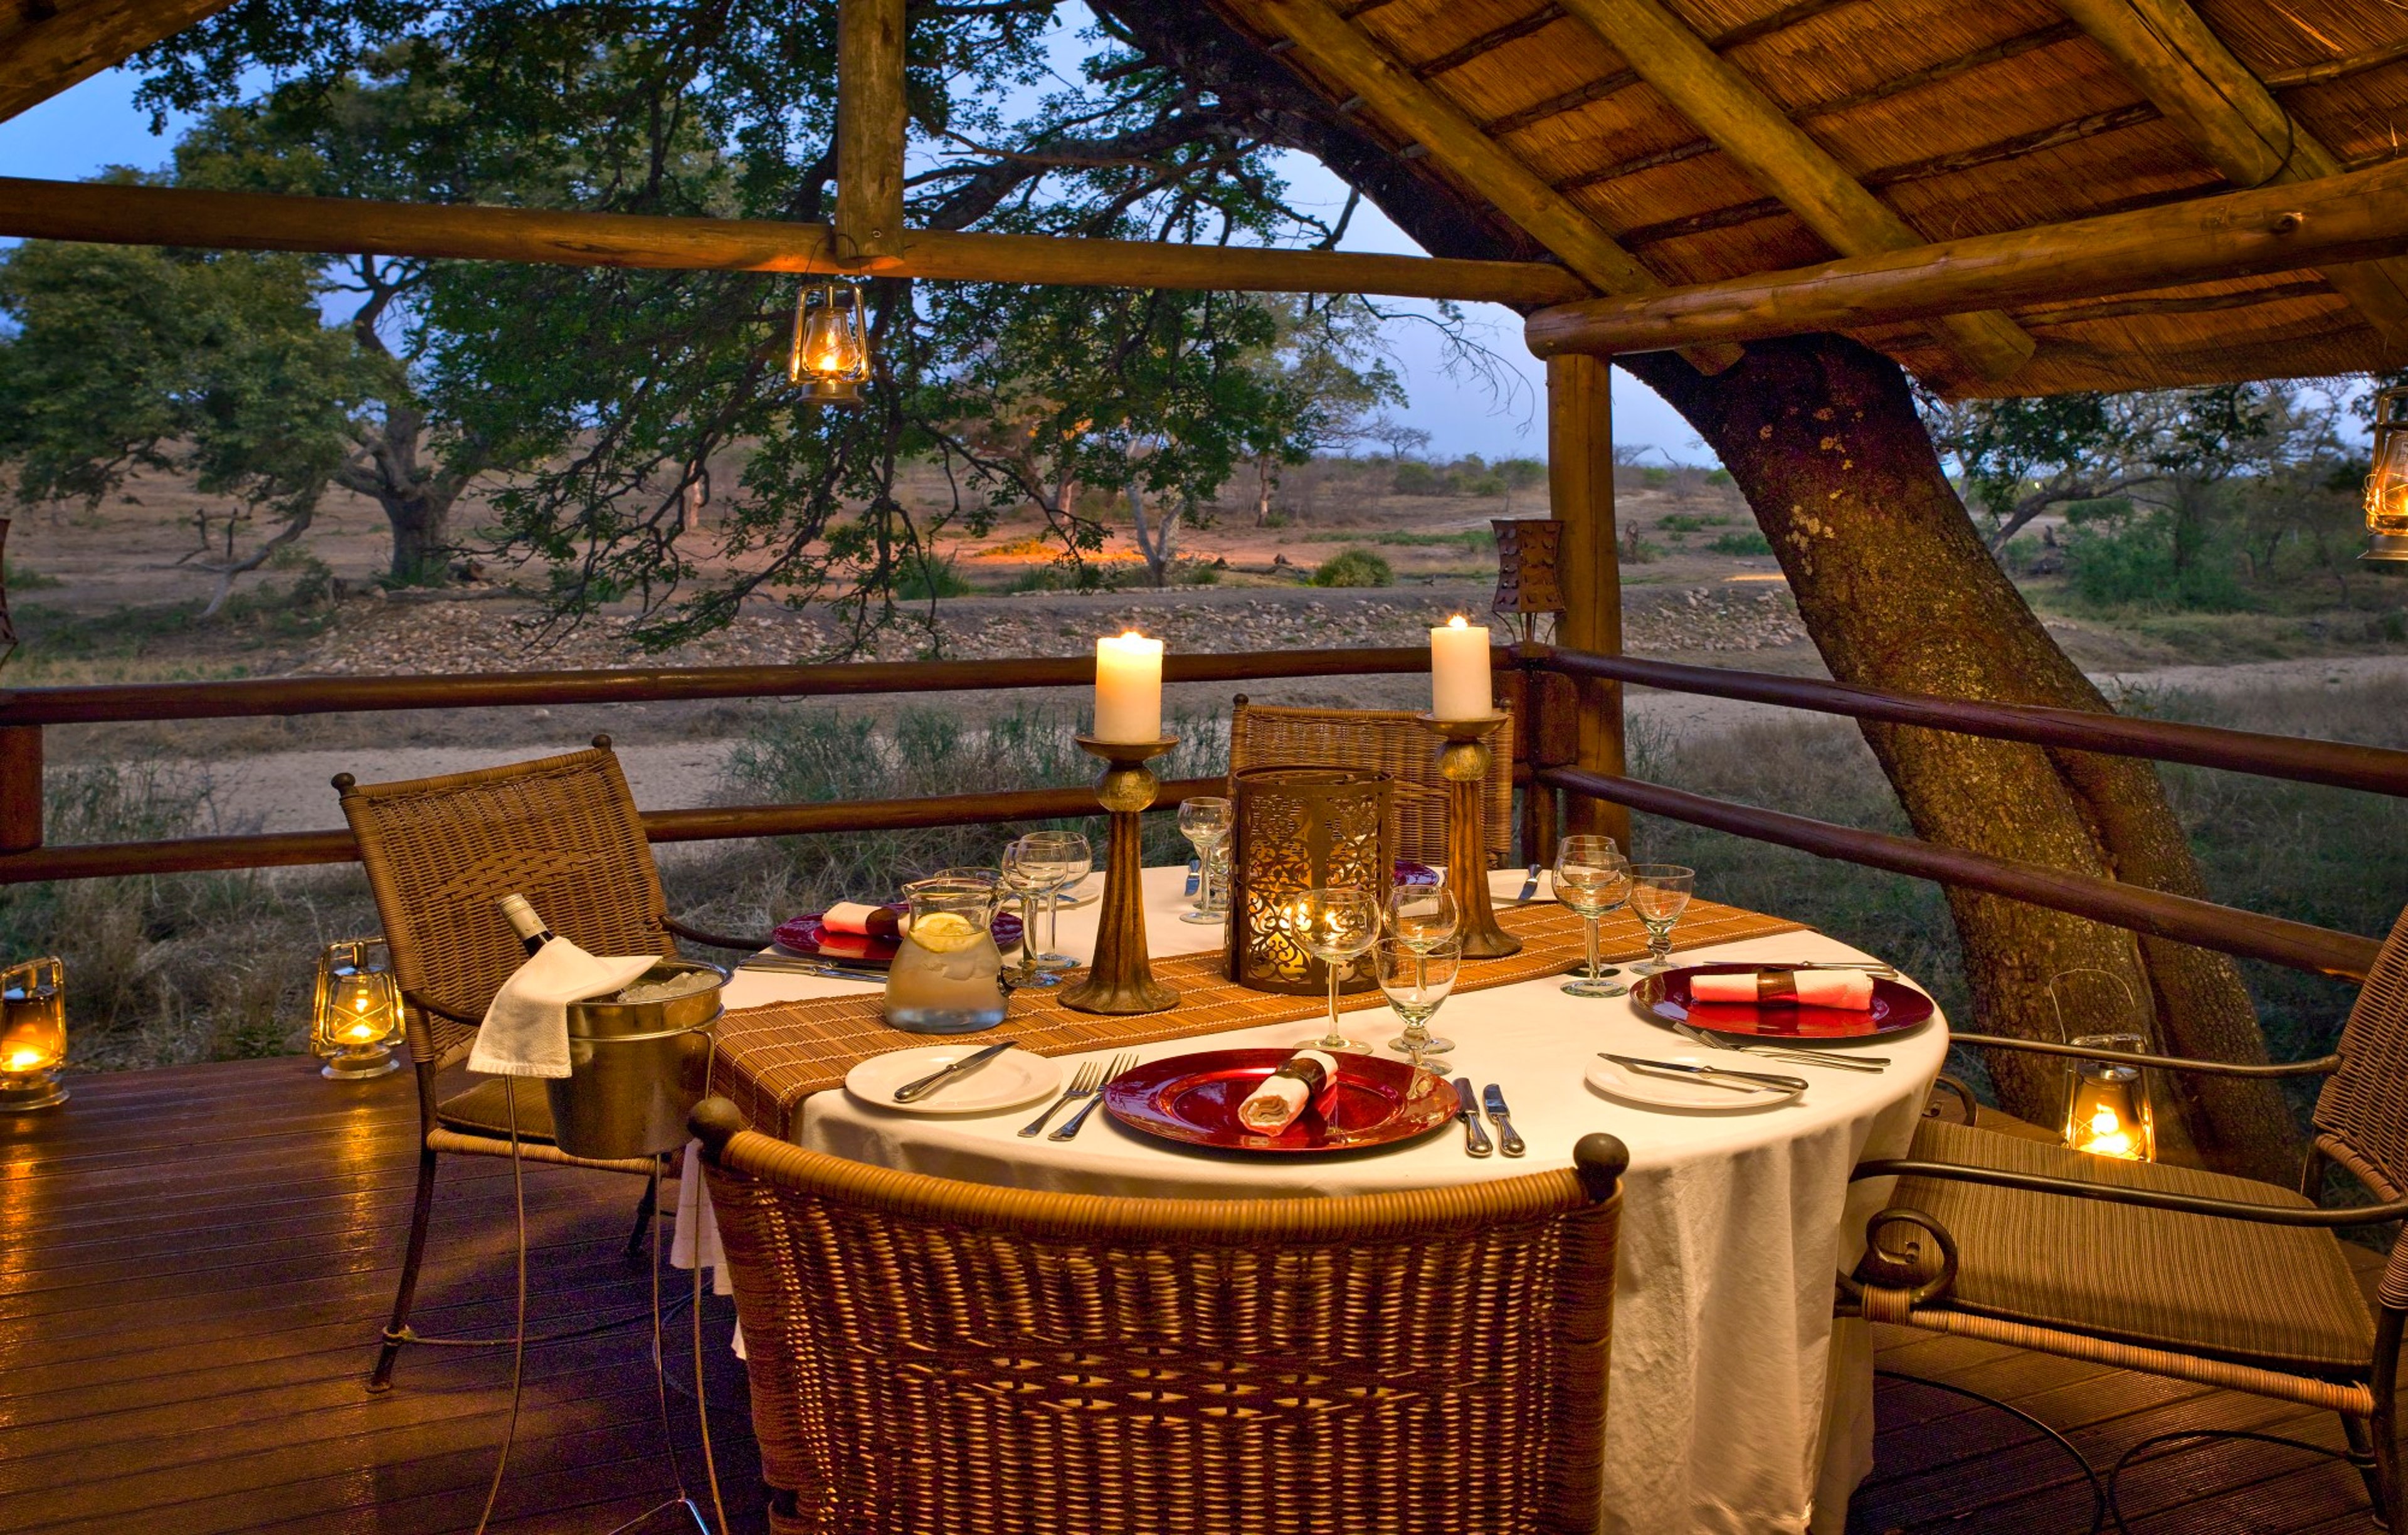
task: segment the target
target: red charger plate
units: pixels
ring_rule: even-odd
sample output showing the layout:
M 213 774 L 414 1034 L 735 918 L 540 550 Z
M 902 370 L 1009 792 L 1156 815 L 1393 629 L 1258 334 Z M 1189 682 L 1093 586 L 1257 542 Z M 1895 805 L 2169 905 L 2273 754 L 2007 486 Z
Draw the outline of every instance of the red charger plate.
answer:
M 1278 1136 L 1267 1136 L 1244 1127 L 1236 1115 L 1240 1103 L 1295 1053 L 1290 1047 L 1260 1047 L 1203 1052 L 1145 1063 L 1112 1080 L 1104 1089 L 1105 1109 L 1132 1130 L 1170 1141 L 1253 1153 L 1284 1154 L 1360 1151 L 1398 1143 L 1425 1134 L 1453 1120 L 1459 1107 L 1455 1094 L 1443 1079 L 1398 1061 L 1353 1054 L 1342 1055 L 1335 1099 L 1326 1118 L 1311 1108 Z
M 1698 974 L 1751 972 L 1767 967 L 1746 964 L 1713 964 L 1674 969 L 1636 979 L 1630 993 L 1633 1005 L 1645 1015 L 1666 1024 L 1682 1023 L 1712 1033 L 1773 1039 L 1856 1039 L 1895 1034 L 1918 1026 L 1933 1016 L 1934 1005 L 1924 994 L 1895 981 L 1874 977 L 1870 1011 L 1780 1004 L 1697 1002 L 1692 999 L 1689 978 Z
M 890 965 L 899 948 L 896 940 L 847 934 L 829 934 L 822 922 L 823 913 L 815 911 L 799 914 L 776 927 L 772 937 L 778 947 L 798 954 L 855 966 L 882 967 Z M 998 948 L 1009 950 L 1019 943 L 1022 934 L 1021 917 L 1010 911 L 1000 911 L 995 918 L 990 930 Z M 900 916 L 909 911 L 906 903 L 893 902 L 886 908 Z

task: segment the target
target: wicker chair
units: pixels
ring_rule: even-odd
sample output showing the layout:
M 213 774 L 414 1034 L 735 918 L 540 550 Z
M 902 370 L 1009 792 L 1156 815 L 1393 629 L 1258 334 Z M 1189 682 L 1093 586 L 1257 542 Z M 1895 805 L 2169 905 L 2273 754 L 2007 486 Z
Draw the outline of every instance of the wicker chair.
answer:
M 1395 782 L 1396 835 L 1391 840 L 1398 857 L 1442 868 L 1446 861 L 1447 786 L 1438 768 L 1439 739 L 1408 710 L 1334 710 L 1261 706 L 1240 694 L 1234 700 L 1229 739 L 1230 772 L 1256 767 L 1291 765 L 1380 770 Z M 1512 773 L 1516 720 L 1509 719 L 1488 740 L 1494 758 L 1486 784 L 1484 828 L 1491 867 L 1509 865 L 1513 849 Z
M 447 1096 L 442 1074 L 466 1059 L 484 1012 L 500 985 L 525 957 L 522 944 L 494 903 L 503 893 L 523 893 L 555 931 L 595 953 L 676 954 L 673 934 L 714 946 L 759 948 L 686 928 L 667 918 L 657 871 L 628 787 L 605 736 L 591 750 L 482 770 L 365 786 L 346 773 L 333 779 L 368 876 L 405 1000 L 406 1038 L 416 1072 L 423 1130 L 419 1174 L 405 1262 L 369 1389 L 387 1390 L 399 1347 L 422 1340 L 408 1325 L 429 1228 L 438 1155 L 509 1155 L 513 1079 L 492 1078 Z M 597 1160 L 573 1156 L 554 1146 L 547 1095 L 519 1083 L 514 1110 L 521 1154 L 525 1160 L 647 1177 L 654 1171 L 652 1159 Z M 652 1218 L 653 1192 L 648 1184 L 629 1245 L 636 1252 Z
M 1622 1142 L 1592 1134 L 1578 1145 L 1576 1169 L 1437 1191 L 1354 1198 L 1206 1201 L 1050 1195 L 987 1187 L 851 1163 L 743 1130 L 734 1105 L 714 1098 L 694 1115 L 747 1344 L 753 1414 L 775 1535 L 1148 1531 L 1150 1535 L 1350 1535 L 1374 1528 L 1396 1535 L 1568 1535 L 1598 1528 Z
M 2274 1066 L 2243 1066 L 2091 1051 L 1985 1036 L 1958 1036 L 1959 1042 L 2239 1076 L 2327 1075 L 2313 1118 L 2316 1133 L 2297 1193 L 2250 1180 L 2160 1164 L 2125 1162 L 1935 1119 L 1922 1122 L 1907 1159 L 1864 1163 L 1855 1177 L 1899 1177 L 1888 1207 L 1868 1224 L 1868 1255 L 1841 1284 L 1841 1313 L 1963 1335 L 2332 1410 L 2339 1413 L 2379 1516 L 2393 1529 L 2406 1528 L 2394 1426 L 2396 1371 L 2408 1306 L 2408 1241 L 2396 1236 L 2372 1315 L 2334 1230 L 2408 1217 L 2408 912 L 2389 933 L 2332 1057 Z M 2339 1163 L 2382 1202 L 2345 1209 L 2318 1206 L 2328 1163 Z

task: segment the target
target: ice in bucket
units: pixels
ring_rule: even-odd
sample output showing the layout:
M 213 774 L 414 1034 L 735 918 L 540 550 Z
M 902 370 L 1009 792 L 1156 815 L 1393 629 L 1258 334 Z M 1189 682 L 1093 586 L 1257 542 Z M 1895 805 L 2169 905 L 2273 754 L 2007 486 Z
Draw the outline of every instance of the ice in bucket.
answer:
M 904 889 L 910 911 L 888 978 L 883 1005 L 884 1021 L 901 1031 L 952 1035 L 992 1027 L 1004 1021 L 1008 1002 L 1000 982 L 1002 961 L 989 929 L 1000 897 L 996 884 L 973 880 L 936 879 L 910 882 Z

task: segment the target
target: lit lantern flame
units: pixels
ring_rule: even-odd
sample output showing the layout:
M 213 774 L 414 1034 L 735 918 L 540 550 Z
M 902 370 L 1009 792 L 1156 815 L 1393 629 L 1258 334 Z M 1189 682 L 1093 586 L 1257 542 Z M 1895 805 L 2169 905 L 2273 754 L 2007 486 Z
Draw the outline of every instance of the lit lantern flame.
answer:
M 2135 1161 L 2154 1160 L 2153 1122 L 2141 1068 L 2106 1062 L 2080 1061 L 2073 1068 L 2064 1140 L 2071 1149 L 2087 1154 Z
M 2377 561 L 2408 561 L 2408 388 L 2397 388 L 2378 393 L 2373 408 L 2372 467 L 2367 479 L 2363 504 L 2370 546 L 2359 558 Z
M 312 1051 L 325 1062 L 321 1074 L 337 1080 L 378 1076 L 398 1068 L 394 1050 L 403 1038 L 403 1017 L 397 981 L 392 973 L 382 940 L 346 940 L 327 946 L 320 960 L 312 1016 Z
M 64 966 L 56 957 L 44 957 L 0 970 L 0 1113 L 47 1107 L 65 1099 L 68 1091 L 57 1082 L 67 1054 Z
M 806 397 L 814 404 L 849 406 L 860 404 L 859 385 L 870 376 L 870 359 L 863 319 L 860 289 L 852 283 L 832 280 L 805 288 L 798 296 L 789 362 L 790 380 L 806 386 Z

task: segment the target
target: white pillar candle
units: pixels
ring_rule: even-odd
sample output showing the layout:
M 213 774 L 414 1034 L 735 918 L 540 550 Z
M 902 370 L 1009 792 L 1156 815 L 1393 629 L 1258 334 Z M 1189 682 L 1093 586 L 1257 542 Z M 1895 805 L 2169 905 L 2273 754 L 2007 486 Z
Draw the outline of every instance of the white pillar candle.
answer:
M 1446 625 L 1430 628 L 1433 714 L 1441 721 L 1484 718 L 1494 713 L 1491 670 L 1491 637 L 1486 625 L 1469 626 L 1462 615 L 1455 615 Z
M 1094 734 L 1096 739 L 1111 742 L 1147 742 L 1162 739 L 1161 676 L 1164 643 L 1131 632 L 1097 639 Z

